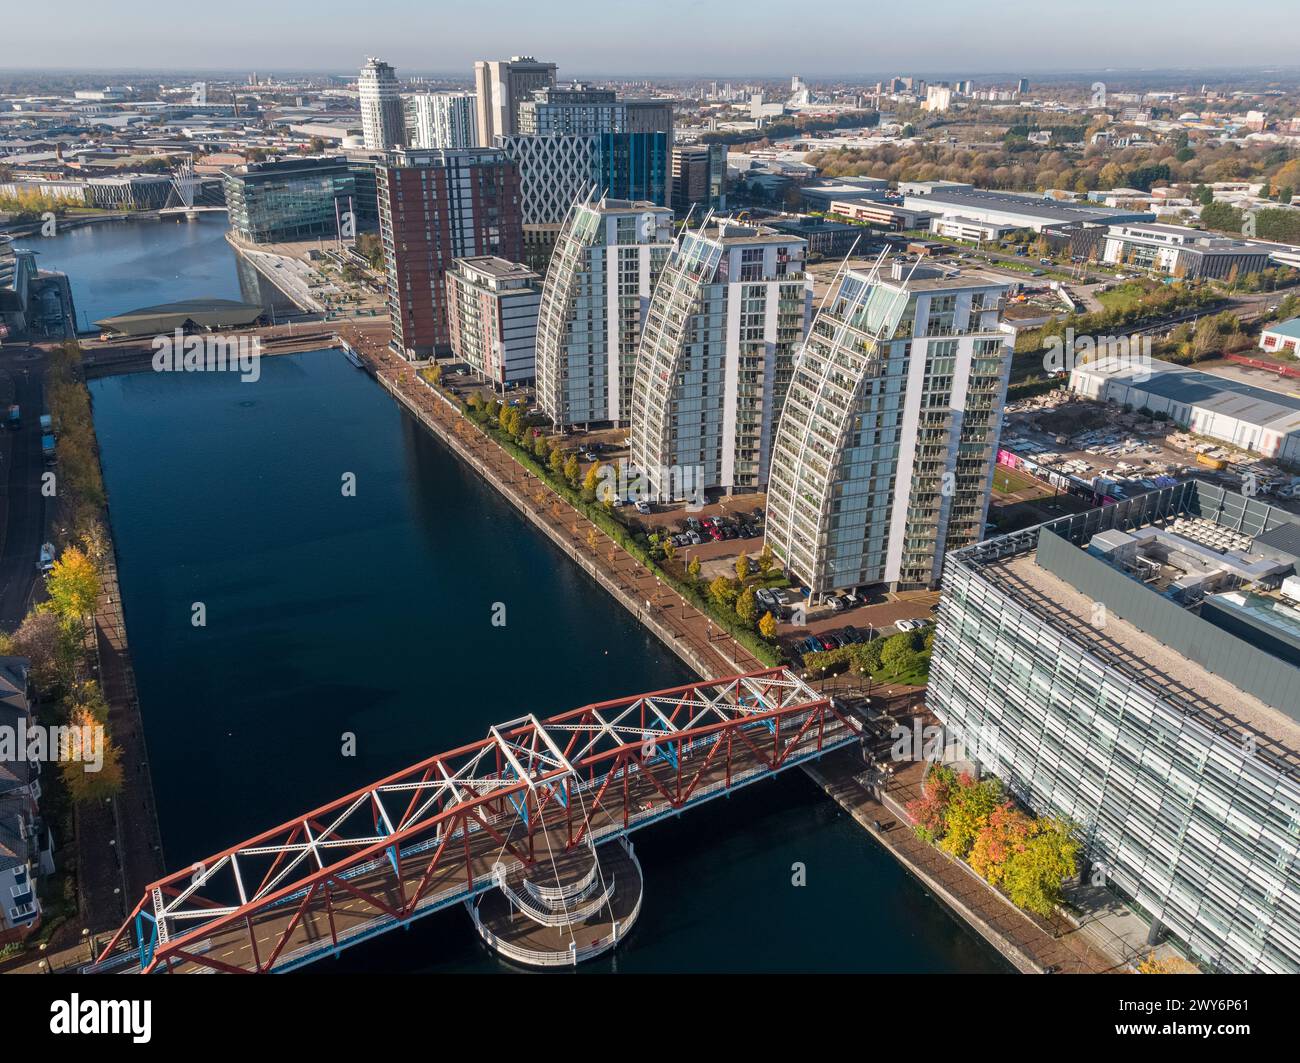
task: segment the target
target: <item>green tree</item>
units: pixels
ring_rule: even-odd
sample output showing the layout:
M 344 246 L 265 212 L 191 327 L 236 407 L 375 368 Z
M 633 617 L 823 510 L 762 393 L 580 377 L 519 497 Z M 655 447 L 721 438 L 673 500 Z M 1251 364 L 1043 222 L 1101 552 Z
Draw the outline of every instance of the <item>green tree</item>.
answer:
M 880 655 L 881 665 L 897 671 L 907 659 L 914 654 L 911 638 L 909 634 L 900 632 L 885 639 L 881 648 Z
M 720 607 L 726 610 L 732 609 L 739 595 L 739 588 L 735 581 L 723 576 L 717 576 L 709 585 L 709 594 L 711 599 Z
M 756 564 L 758 571 L 763 577 L 767 576 L 775 563 L 775 559 L 770 544 L 765 543 L 763 548 L 757 559 Z
M 563 467 L 564 478 L 573 486 L 577 485 L 581 467 L 576 455 L 571 454 L 568 458 Z
M 758 618 L 758 606 L 755 592 L 753 587 L 746 587 L 739 595 L 736 601 L 735 608 L 736 614 L 741 621 L 747 625 L 753 625 Z
M 1064 881 L 1076 874 L 1080 845 L 1069 823 L 1053 818 L 1035 820 L 1033 831 L 1022 847 L 1008 856 L 1002 878 L 1002 884 L 1012 902 L 1020 907 L 1044 916 L 1049 915 L 1061 901 L 1061 888 Z
M 743 582 L 747 579 L 750 574 L 750 561 L 746 552 L 742 551 L 735 559 L 735 570 L 737 575 L 737 579 Z
M 698 556 L 693 556 L 690 560 L 687 567 L 687 572 L 691 579 L 695 581 L 699 580 L 701 572 L 701 563 Z
M 47 579 L 47 590 L 54 609 L 65 622 L 80 621 L 92 612 L 100 589 L 100 577 L 95 565 L 81 549 L 75 546 L 69 546 L 55 563 Z
M 987 826 L 990 815 L 1004 800 L 1001 784 L 993 777 L 977 782 L 963 774 L 951 794 L 944 818 L 944 835 L 939 844 L 942 849 L 959 858 L 965 859 L 979 834 Z
M 593 464 L 588 470 L 583 480 L 582 495 L 587 502 L 595 501 L 597 489 L 601 482 L 601 465 Z
M 557 446 L 551 452 L 548 459 L 548 464 L 551 471 L 557 475 L 562 474 L 566 464 L 565 452 L 561 448 Z

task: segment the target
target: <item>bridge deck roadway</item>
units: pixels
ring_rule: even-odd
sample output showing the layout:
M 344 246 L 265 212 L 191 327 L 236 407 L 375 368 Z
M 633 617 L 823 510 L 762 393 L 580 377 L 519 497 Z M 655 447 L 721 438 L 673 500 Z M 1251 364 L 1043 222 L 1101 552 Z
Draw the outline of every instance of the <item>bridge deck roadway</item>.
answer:
M 213 970 L 290 970 L 398 925 L 394 915 L 417 890 L 436 848 L 427 840 L 403 851 L 400 860 L 400 886 L 391 861 L 385 857 L 346 871 L 318 886 L 313 899 L 300 914 L 303 893 L 207 933 L 199 932 L 185 949 L 193 959 L 172 955 L 167 964 L 174 973 L 207 973 Z M 613 778 L 592 819 L 590 835 L 597 845 L 728 792 L 726 758 L 719 751 L 687 801 L 676 809 L 647 777 L 652 773 L 665 792 L 676 793 L 678 769 L 664 758 L 645 763 L 627 775 L 628 824 L 624 827 L 624 779 Z M 467 841 L 459 830 L 447 844 L 410 919 L 465 901 L 494 887 L 493 867 L 501 862 L 509 872 L 516 861 L 487 830 L 471 826 Z M 815 723 L 784 758 L 777 770 L 784 770 L 856 739 L 857 734 L 827 713 L 820 751 Z M 553 845 L 566 839 L 569 813 L 576 828 L 601 787 L 602 776 L 585 782 L 566 811 L 553 798 L 543 815 Z M 736 739 L 731 745 L 731 791 L 774 773 L 749 744 Z M 510 809 L 490 823 L 518 849 L 527 851 L 526 826 Z M 701 768 L 714 742 L 699 742 L 681 757 L 681 778 L 688 780 Z M 753 744 L 767 754 L 772 747 L 768 730 L 760 725 L 748 733 Z M 546 861 L 549 854 L 539 825 L 534 828 L 534 860 Z M 793 716 L 782 723 L 782 747 L 796 733 L 803 719 Z M 171 931 L 172 943 L 198 927 L 180 924 Z M 136 962 L 117 970 L 139 971 Z

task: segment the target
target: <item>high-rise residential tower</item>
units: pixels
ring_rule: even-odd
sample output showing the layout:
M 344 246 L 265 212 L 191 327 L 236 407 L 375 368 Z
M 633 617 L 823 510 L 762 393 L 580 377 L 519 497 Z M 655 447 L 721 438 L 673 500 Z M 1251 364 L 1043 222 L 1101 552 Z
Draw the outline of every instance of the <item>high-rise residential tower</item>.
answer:
M 654 290 L 643 329 L 633 385 L 630 441 L 632 466 L 659 498 L 674 497 L 683 476 L 701 490 L 759 490 L 767 483 L 770 454 L 778 415 L 811 312 L 811 283 L 805 271 L 806 242 L 768 228 L 722 220 L 680 235 Z
M 522 253 L 517 170 L 500 150 L 476 149 L 396 149 L 377 170 L 381 234 L 385 252 L 393 349 L 411 359 L 448 352 L 451 340 L 448 322 L 446 272 L 457 258 L 490 255 L 517 262 Z
M 471 93 L 446 92 L 410 95 L 403 98 L 406 131 L 410 147 L 425 149 L 432 148 L 469 148 L 478 145 L 476 129 L 475 98 Z
M 539 316 L 537 343 L 537 403 L 557 427 L 596 422 L 627 423 L 630 415 L 632 384 L 642 327 L 656 282 L 672 246 L 672 211 L 649 201 L 604 200 L 575 204 L 566 219 L 547 273 Z
M 623 131 L 627 123 L 627 108 L 612 89 L 604 89 L 576 82 L 560 87 L 553 86 L 537 90 L 518 106 L 516 133 L 536 135 L 583 134 Z
M 979 273 L 948 275 L 917 267 L 905 277 L 878 264 L 872 271 L 846 270 L 817 314 L 786 397 L 774 444 L 768 491 L 767 542 L 788 571 L 818 597 L 830 591 L 886 582 L 897 589 L 932 587 L 939 579 L 944 551 L 979 541 L 985 523 L 1012 352 L 998 323 L 1007 281 Z
M 366 149 L 380 151 L 403 146 L 405 142 L 402 99 L 399 94 L 397 77 L 392 66 L 375 57 L 369 57 L 359 73 L 358 86 L 364 142 Z
M 477 129 L 480 146 L 493 146 L 497 136 L 509 136 L 517 132 L 519 107 L 525 102 L 532 99 L 534 91 L 555 85 L 556 64 L 541 62 L 532 57 L 517 56 L 503 61 L 476 61 L 475 66 Z

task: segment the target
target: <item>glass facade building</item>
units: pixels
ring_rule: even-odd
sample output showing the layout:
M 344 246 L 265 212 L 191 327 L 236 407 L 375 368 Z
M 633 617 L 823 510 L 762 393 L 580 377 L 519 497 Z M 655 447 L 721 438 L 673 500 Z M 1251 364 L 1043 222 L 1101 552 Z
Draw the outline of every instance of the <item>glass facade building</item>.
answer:
M 230 226 L 243 240 L 254 243 L 290 242 L 324 236 L 338 236 L 341 213 L 356 208 L 357 192 L 356 176 L 348 159 L 341 157 L 315 157 L 255 163 L 222 174 Z
M 1191 568 L 1200 550 L 1178 544 L 1181 528 L 1224 529 L 1255 543 L 1247 550 L 1213 555 L 1232 564 L 1258 550 L 1259 536 L 1296 520 L 1263 503 L 1194 480 L 966 548 L 947 557 L 927 702 L 946 727 L 1033 812 L 1067 817 L 1076 824 L 1085 852 L 1084 878 L 1104 882 L 1153 923 L 1152 941 L 1165 932 L 1207 970 L 1300 972 L 1300 669 L 1219 628 L 1160 588 L 1160 559 Z M 1119 564 L 1097 547 L 1106 540 L 1122 542 L 1141 536 L 1164 543 L 1168 552 Z

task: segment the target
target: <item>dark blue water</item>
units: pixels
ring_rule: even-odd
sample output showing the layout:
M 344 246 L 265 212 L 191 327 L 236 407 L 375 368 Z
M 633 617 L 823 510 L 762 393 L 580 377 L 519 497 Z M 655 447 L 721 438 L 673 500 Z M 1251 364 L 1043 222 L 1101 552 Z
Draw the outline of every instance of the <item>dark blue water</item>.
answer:
M 95 380 L 91 385 L 168 865 L 173 869 L 441 749 L 482 737 L 488 724 L 531 712 L 541 716 L 593 701 L 686 681 L 688 670 L 337 351 L 264 359 L 257 384 L 218 374 L 139 374 Z M 1000 958 L 932 901 L 873 841 L 797 771 L 635 836 L 647 884 L 641 918 L 624 946 L 589 969 L 632 971 L 985 971 L 1006 969 Z M 481 947 L 464 912 L 454 908 L 345 954 L 325 970 L 487 970 L 507 967 Z M 806 865 L 808 886 L 791 885 L 793 863 Z M 356 734 L 357 756 L 341 756 L 343 734 Z M 506 627 L 489 623 L 496 602 L 506 604 Z M 356 474 L 356 498 L 341 493 L 343 474 Z M 192 625 L 194 603 L 206 608 L 206 627 Z
M 79 330 L 91 330 L 97 320 L 154 304 L 198 298 L 221 298 L 287 305 L 251 268 L 242 263 L 223 237 L 227 227 L 225 214 L 207 212 L 195 220 L 108 222 L 59 232 L 55 237 L 26 236 L 19 243 L 37 252 L 40 268 L 67 272 L 72 286 Z

